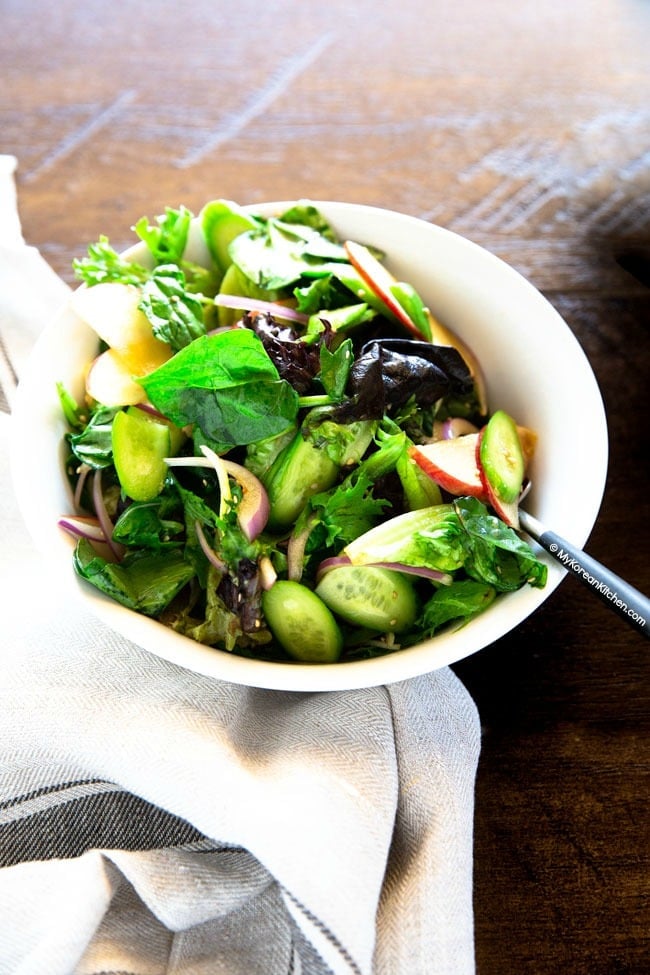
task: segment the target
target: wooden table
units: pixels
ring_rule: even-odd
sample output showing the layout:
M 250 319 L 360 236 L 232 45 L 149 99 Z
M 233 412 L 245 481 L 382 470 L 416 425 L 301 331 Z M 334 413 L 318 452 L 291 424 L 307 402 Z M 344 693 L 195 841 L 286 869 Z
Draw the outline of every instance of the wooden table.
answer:
M 588 546 L 590 553 L 648 592 L 647 329 L 650 299 L 650 6 L 643 0 L 519 0 L 455 0 L 305 3 L 298 0 L 176 3 L 130 0 L 117 4 L 5 0 L 1 5 L 0 149 L 19 157 L 18 189 L 25 236 L 72 283 L 71 263 L 101 231 L 119 248 L 136 219 L 182 203 L 194 210 L 215 195 L 246 202 L 303 197 L 354 201 L 394 208 L 441 224 L 486 246 L 527 275 L 561 313 L 582 344 L 600 383 L 608 415 L 612 459 L 601 514 Z M 648 670 L 646 642 L 570 578 L 533 618 L 511 635 L 455 668 L 477 701 L 485 731 L 476 794 L 475 871 L 476 954 L 479 975 L 635 974 L 648 970 Z

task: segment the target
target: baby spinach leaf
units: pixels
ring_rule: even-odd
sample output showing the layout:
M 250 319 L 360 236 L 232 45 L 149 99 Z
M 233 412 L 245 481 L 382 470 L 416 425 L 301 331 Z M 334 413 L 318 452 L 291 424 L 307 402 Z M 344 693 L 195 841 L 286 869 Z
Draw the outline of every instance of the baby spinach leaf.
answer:
M 267 354 L 261 341 L 251 330 L 237 328 L 224 332 L 200 337 L 181 350 L 160 368 L 140 380 L 154 406 L 178 426 L 197 425 L 205 438 L 216 449 L 246 444 L 279 434 L 293 424 L 298 410 L 298 396 L 289 383 L 279 378 L 277 370 Z
M 139 380 L 154 404 L 163 412 L 167 412 L 163 404 L 168 397 L 173 402 L 179 387 L 192 387 L 212 390 L 256 380 L 274 380 L 278 378 L 277 370 L 269 358 L 260 340 L 251 330 L 235 328 L 224 332 L 200 337 L 178 353 L 156 370 Z
M 182 552 L 176 549 L 128 556 L 120 563 L 109 562 L 99 555 L 88 540 L 80 539 L 74 551 L 73 562 L 75 571 L 91 584 L 123 605 L 149 616 L 157 616 L 194 575 L 194 569 L 184 560 Z
M 327 240 L 336 242 L 336 235 L 332 227 L 317 207 L 307 201 L 303 200 L 298 202 L 287 210 L 281 215 L 280 220 L 285 223 L 298 224 L 312 229 L 316 231 Z
M 72 452 L 78 460 L 95 469 L 108 467 L 113 463 L 112 442 L 112 422 L 119 408 L 100 407 L 94 412 L 86 426 L 81 432 L 69 434 L 67 438 Z
M 527 583 L 534 587 L 543 588 L 547 577 L 547 566 L 537 558 L 529 545 L 518 536 L 516 532 L 491 513 L 477 498 L 464 497 L 454 500 L 453 505 L 465 534 L 465 571 L 474 579 L 488 583 L 500 591 L 511 591 L 520 588 Z
M 337 308 L 349 304 L 350 300 L 350 292 L 340 284 L 333 274 L 328 273 L 321 277 L 316 278 L 306 285 L 294 289 L 297 311 L 310 315 Z
M 155 550 L 181 545 L 176 539 L 184 528 L 183 523 L 165 516 L 166 508 L 171 507 L 178 508 L 178 502 L 158 498 L 149 502 L 132 502 L 120 516 L 115 525 L 113 533 L 113 540 L 128 547 L 139 547 Z
M 329 240 L 312 228 L 299 224 L 284 222 L 276 218 L 270 218 L 258 229 L 240 234 L 230 243 L 229 252 L 232 260 L 248 278 L 259 287 L 269 290 L 282 289 L 298 282 L 302 275 L 325 261 L 347 260 L 342 246 Z
M 192 389 L 179 390 L 178 395 L 179 414 L 192 418 L 191 422 L 197 424 L 205 439 L 199 438 L 196 442 L 208 443 L 218 454 L 238 445 L 242 446 L 280 434 L 293 426 L 298 410 L 298 396 L 288 381 L 279 380 L 262 380 L 225 387 L 218 390 Z

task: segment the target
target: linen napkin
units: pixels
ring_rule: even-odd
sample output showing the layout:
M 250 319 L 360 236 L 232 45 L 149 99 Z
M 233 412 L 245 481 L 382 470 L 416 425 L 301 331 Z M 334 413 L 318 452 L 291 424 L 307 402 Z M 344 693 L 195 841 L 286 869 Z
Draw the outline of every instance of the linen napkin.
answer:
M 388 686 L 342 692 L 296 693 L 247 688 L 201 676 L 150 654 L 107 629 L 59 584 L 27 536 L 13 499 L 6 459 L 0 474 L 2 634 L 0 654 L 0 975 L 290 975 L 470 975 L 474 970 L 472 891 L 473 790 L 481 738 L 475 704 L 450 668 Z M 6 458 L 13 382 L 37 333 L 69 291 L 34 248 L 23 242 L 17 210 L 12 157 L 0 157 L 0 332 L 3 344 L 1 437 Z

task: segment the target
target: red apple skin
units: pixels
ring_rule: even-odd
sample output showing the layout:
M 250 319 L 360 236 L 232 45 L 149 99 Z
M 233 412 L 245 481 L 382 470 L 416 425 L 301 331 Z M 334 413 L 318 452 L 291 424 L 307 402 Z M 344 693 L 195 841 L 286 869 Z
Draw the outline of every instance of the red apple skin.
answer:
M 429 444 L 415 445 L 409 449 L 409 454 L 422 470 L 430 476 L 442 489 L 455 496 L 470 495 L 483 501 L 487 500 L 486 490 L 477 463 L 477 449 L 479 434 L 475 433 L 446 440 L 435 441 Z
M 476 464 L 478 469 L 480 478 L 484 489 L 485 499 L 500 519 L 507 525 L 515 530 L 519 530 L 519 522 L 518 501 L 510 502 L 505 502 L 500 498 L 491 484 L 483 467 L 480 460 L 480 445 L 484 427 L 477 436 L 475 451 Z
M 366 247 L 353 241 L 346 241 L 344 246 L 350 262 L 371 290 L 381 299 L 400 322 L 417 338 L 423 339 L 422 333 L 401 305 L 395 298 L 390 289 L 392 284 L 396 283 L 392 275 L 374 256 Z

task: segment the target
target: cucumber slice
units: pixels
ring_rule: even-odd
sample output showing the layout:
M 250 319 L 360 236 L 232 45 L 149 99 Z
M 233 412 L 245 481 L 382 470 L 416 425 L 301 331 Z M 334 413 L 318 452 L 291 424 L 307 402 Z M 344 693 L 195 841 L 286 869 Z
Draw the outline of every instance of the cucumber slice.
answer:
M 267 491 L 270 503 L 269 530 L 279 532 L 286 530 L 293 524 L 312 495 L 332 487 L 336 480 L 340 468 L 328 456 L 324 449 L 315 446 L 298 432 L 291 443 L 279 454 L 266 476 L 262 479 Z
M 256 228 L 259 223 L 233 202 L 224 200 L 214 200 L 207 204 L 201 212 L 201 218 L 203 233 L 209 250 L 217 266 L 223 274 L 227 270 L 231 263 L 229 252 L 230 243 L 240 234 Z
M 302 662 L 317 663 L 328 663 L 337 661 L 341 653 L 343 642 L 341 632 L 332 614 L 323 601 L 308 588 L 294 581 L 279 580 L 262 595 L 262 607 L 268 625 L 274 635 L 291 657 Z
M 170 426 L 165 423 L 159 423 L 146 416 L 141 410 L 130 409 L 118 412 L 114 418 L 111 431 L 113 458 L 118 478 L 124 493 L 134 501 L 149 501 L 156 497 L 163 487 L 167 471 L 167 467 L 164 458 L 169 456 L 171 447 Z
M 412 626 L 415 620 L 417 608 L 415 593 L 411 583 L 405 576 L 394 570 L 375 567 L 351 565 L 333 568 L 321 579 L 315 591 L 332 612 L 347 622 L 371 629 L 379 633 L 400 632 Z
M 513 419 L 502 410 L 494 413 L 481 433 L 478 448 L 478 459 L 480 467 L 492 490 L 500 501 L 510 504 L 518 498 L 522 488 L 525 470 L 525 461 L 516 425 Z

